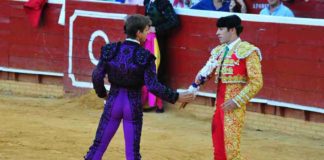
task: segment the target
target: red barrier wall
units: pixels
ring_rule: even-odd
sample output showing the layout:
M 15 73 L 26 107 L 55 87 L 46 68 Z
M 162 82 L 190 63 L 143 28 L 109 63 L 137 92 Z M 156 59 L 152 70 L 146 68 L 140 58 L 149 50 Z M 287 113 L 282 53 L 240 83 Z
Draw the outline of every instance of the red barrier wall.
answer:
M 263 54 L 263 62 L 262 60 L 264 79 L 264 86 L 258 97 L 287 102 L 313 106 L 324 106 L 324 57 L 324 47 L 321 45 L 324 44 L 324 40 L 321 38 L 323 27 L 293 25 L 285 24 L 243 22 L 243 26 L 245 26 L 244 31 L 241 38 L 257 45 L 261 50 Z M 199 69 L 204 64 L 208 57 L 208 52 L 218 43 L 215 34 L 216 27 L 215 26 L 216 20 L 198 18 L 194 18 L 187 16 L 181 16 L 182 27 L 177 30 L 177 34 L 173 36 L 170 42 L 170 54 L 176 58 L 170 59 L 170 66 L 174 69 L 170 69 L 172 80 L 176 82 L 174 86 L 186 87 Z M 203 88 L 207 91 L 212 91 L 214 86 L 212 82 Z
M 0 11 L 1 15 L 0 28 L 1 28 L 0 35 L 1 42 L 0 43 L 1 48 L 0 53 L 0 66 L 4 66 L 12 68 L 27 69 L 42 71 L 62 72 L 66 63 L 64 60 L 65 50 L 65 46 L 63 41 L 64 35 L 64 27 L 57 24 L 58 20 L 58 16 L 61 8 L 61 5 L 50 4 L 45 7 L 42 24 L 39 28 L 32 28 L 23 9 L 23 3 L 14 1 L 1 1 L 0 4 L 2 6 Z
M 22 7 L 23 3 L 10 1 L 1 1 L 0 5 L 5 7 L 0 12 L 0 47 L 0 67 L 4 67 L 64 73 L 64 84 L 67 92 L 74 90 L 76 86 L 89 87 L 90 75 L 94 66 L 89 57 L 89 44 L 92 44 L 93 55 L 96 60 L 99 56 L 100 48 L 105 42 L 104 38 L 100 36 L 94 36 L 93 42 L 88 41 L 99 30 L 106 34 L 110 42 L 124 40 L 123 29 L 123 20 L 114 18 L 107 13 L 129 14 L 138 13 L 143 13 L 143 7 L 112 4 L 68 1 L 66 11 L 66 26 L 57 25 L 61 5 L 49 4 L 45 10 L 43 25 L 38 28 L 32 28 L 27 19 Z M 263 61 L 264 87 L 258 97 L 266 99 L 324 108 L 324 40 L 320 37 L 324 37 L 323 26 L 313 26 L 257 22 L 245 21 L 243 24 L 245 28 L 241 38 L 259 46 L 263 54 Z M 168 45 L 170 82 L 171 86 L 179 88 L 187 88 L 197 72 L 204 64 L 209 56 L 209 51 L 219 43 L 215 36 L 217 19 L 180 15 L 181 26 L 172 31 Z M 206 92 L 214 92 L 214 85 L 212 79 L 202 90 Z M 95 11 L 93 16 L 84 11 Z M 74 84 L 71 77 L 74 77 Z

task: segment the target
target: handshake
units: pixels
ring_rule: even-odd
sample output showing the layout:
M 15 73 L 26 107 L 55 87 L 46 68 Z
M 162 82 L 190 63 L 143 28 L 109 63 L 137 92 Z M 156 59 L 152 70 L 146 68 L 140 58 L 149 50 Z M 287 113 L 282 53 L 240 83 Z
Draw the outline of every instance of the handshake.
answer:
M 205 80 L 206 82 L 206 77 L 202 76 L 197 76 L 196 81 L 192 83 L 186 91 L 182 92 L 179 94 L 179 98 L 178 101 L 182 103 L 179 108 L 180 109 L 184 109 L 188 103 L 195 99 L 196 95 L 198 94 L 199 88 L 200 85 L 204 84 Z

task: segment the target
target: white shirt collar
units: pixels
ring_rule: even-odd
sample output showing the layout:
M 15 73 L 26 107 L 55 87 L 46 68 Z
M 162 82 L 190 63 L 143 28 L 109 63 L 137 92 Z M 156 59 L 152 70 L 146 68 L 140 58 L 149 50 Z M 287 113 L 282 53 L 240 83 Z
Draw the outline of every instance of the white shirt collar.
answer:
M 236 40 L 227 45 L 230 51 L 239 41 L 240 41 L 242 40 L 238 37 Z
M 138 40 L 130 38 L 126 38 L 126 41 L 130 41 L 140 44 L 140 42 Z

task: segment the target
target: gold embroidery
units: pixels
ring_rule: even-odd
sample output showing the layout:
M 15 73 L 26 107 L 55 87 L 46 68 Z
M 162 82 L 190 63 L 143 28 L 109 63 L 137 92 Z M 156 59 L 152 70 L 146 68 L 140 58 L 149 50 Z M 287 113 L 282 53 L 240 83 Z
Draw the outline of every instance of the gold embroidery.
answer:
M 240 147 L 241 133 L 244 122 L 244 117 L 246 110 L 246 105 L 249 100 L 256 95 L 261 88 L 263 84 L 263 80 L 261 70 L 261 66 L 260 62 L 261 56 L 259 50 L 251 50 L 254 52 L 243 54 L 243 51 L 237 54 L 239 59 L 243 57 L 246 58 L 246 63 L 247 75 L 224 75 L 223 72 L 228 73 L 231 71 L 226 68 L 234 68 L 230 67 L 224 67 L 222 70 L 222 77 L 220 78 L 226 87 L 225 96 L 225 101 L 232 99 L 238 103 L 239 107 L 233 110 L 224 113 L 224 127 L 225 139 L 224 139 L 226 151 L 227 159 L 232 160 L 240 160 L 244 159 L 241 155 L 240 151 Z M 218 66 L 215 73 L 216 83 L 218 83 L 218 74 L 220 67 Z M 244 52 L 250 52 L 247 46 Z M 234 61 L 228 61 L 228 63 L 232 63 Z M 240 63 L 237 60 L 236 63 Z
M 251 55 L 246 58 L 246 63 L 248 78 L 247 84 L 242 90 L 235 98 L 234 96 L 235 101 L 239 103 L 240 106 L 244 105 L 253 97 L 257 94 L 262 87 L 263 85 L 263 81 L 261 69 L 261 66 L 259 58 L 256 52 L 253 52 Z
M 228 112 L 225 112 L 224 118 L 224 122 L 225 144 L 227 159 L 232 160 L 241 160 L 244 158 L 241 156 L 240 149 L 241 133 L 244 122 L 244 117 L 246 109 L 245 105 L 240 108 L 238 108 Z M 233 84 L 226 84 L 225 102 L 226 101 L 230 99 L 231 99 L 237 95 L 241 91 L 244 86 L 244 84 L 235 83 Z
M 230 66 L 239 65 L 239 60 L 237 60 L 235 61 L 234 59 L 226 58 L 223 63 L 223 66 Z
M 246 83 L 247 81 L 247 77 L 242 75 L 226 75 L 227 76 L 223 76 L 219 79 L 221 79 L 222 83 Z M 217 82 L 218 75 L 215 75 L 215 83 L 218 83 L 218 80 Z M 232 73 L 233 74 L 233 70 Z
M 218 46 L 211 51 L 211 58 L 215 58 L 214 59 L 218 58 L 219 55 L 223 53 L 224 49 L 224 47 L 227 45 L 224 44 L 219 46 Z
M 222 75 L 232 75 L 233 73 L 233 68 L 231 67 L 224 67 L 226 66 L 223 67 L 221 73 L 222 71 Z
M 261 53 L 259 49 L 255 46 L 249 43 L 244 41 L 245 42 L 240 42 L 240 43 L 237 49 L 236 50 L 236 55 L 239 59 L 243 59 L 247 57 L 254 52 L 256 52 L 258 54 L 260 61 L 262 58 Z

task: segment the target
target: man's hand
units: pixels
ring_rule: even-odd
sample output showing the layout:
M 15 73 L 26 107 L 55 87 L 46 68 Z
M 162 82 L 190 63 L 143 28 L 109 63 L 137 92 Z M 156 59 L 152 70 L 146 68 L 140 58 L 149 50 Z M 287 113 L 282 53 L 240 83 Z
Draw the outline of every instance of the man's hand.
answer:
M 106 104 L 106 100 L 108 97 L 108 93 L 106 96 L 102 98 L 104 101 L 104 106 Z
M 195 83 L 198 84 L 201 82 L 199 80 L 200 74 L 198 73 L 195 78 Z
M 189 102 L 193 100 L 194 100 L 195 96 L 193 93 L 187 91 L 179 93 L 179 95 L 178 102 L 182 102 L 181 103 L 185 102 Z
M 105 97 L 102 97 L 102 99 L 106 100 L 108 97 L 109 93 L 107 93 Z
M 228 99 L 225 103 L 224 102 L 221 106 L 224 112 L 230 111 L 236 109 L 234 108 L 238 108 L 238 107 L 231 98 L 229 101 Z

